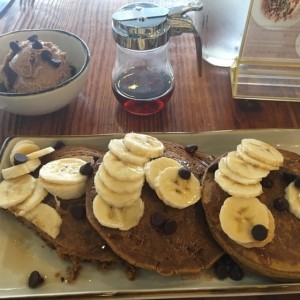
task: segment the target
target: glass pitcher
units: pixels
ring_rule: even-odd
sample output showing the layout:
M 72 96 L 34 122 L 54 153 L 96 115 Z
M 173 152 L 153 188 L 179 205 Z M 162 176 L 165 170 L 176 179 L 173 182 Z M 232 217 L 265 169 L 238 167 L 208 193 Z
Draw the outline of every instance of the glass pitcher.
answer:
M 169 38 L 186 32 L 195 34 L 195 39 L 199 72 L 201 73 L 202 50 L 200 37 L 191 19 L 186 13 L 190 11 L 202 10 L 202 5 L 195 5 L 181 6 L 170 8 L 160 7 L 154 4 L 148 3 L 134 3 L 125 6 L 113 14 L 113 36 L 116 43 L 116 59 L 112 74 L 112 87 L 115 97 L 121 104 L 126 111 L 138 115 L 151 115 L 161 110 L 169 100 L 174 90 L 174 76 L 168 53 Z

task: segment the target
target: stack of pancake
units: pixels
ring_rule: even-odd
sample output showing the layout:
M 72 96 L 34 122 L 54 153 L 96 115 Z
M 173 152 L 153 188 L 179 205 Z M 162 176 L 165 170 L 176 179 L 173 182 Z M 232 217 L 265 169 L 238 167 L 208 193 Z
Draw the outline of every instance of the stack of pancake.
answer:
M 207 170 L 203 180 L 203 186 L 202 203 L 210 229 L 214 237 L 219 244 L 229 255 L 246 269 L 264 276 L 278 280 L 289 280 L 296 281 L 300 279 L 300 244 L 297 240 L 297 234 L 300 230 L 300 220 L 287 209 L 279 210 L 274 207 L 274 201 L 285 198 L 285 190 L 288 185 L 296 176 L 300 174 L 300 157 L 298 154 L 283 150 L 280 151 L 284 157 L 284 164 L 277 170 L 271 171 L 267 178 L 271 185 L 263 187 L 263 193 L 258 197 L 260 201 L 266 205 L 272 214 L 275 222 L 275 230 L 273 240 L 264 246 L 248 248 L 238 244 L 227 236 L 221 227 L 219 215 L 222 206 L 226 198 L 231 196 L 222 190 L 220 186 L 215 181 L 215 172 L 218 167 L 218 163 L 220 159 L 216 160 Z
M 199 202 L 185 209 L 179 209 L 168 206 L 160 200 L 153 189 L 145 182 L 141 197 L 145 205 L 144 214 L 137 226 L 127 231 L 123 231 L 102 226 L 95 217 L 93 210 L 93 201 L 96 195 L 96 191 L 94 187 L 94 176 L 88 180 L 86 194 L 86 202 L 87 216 L 91 224 L 99 234 L 109 245 L 114 252 L 123 259 L 133 265 L 138 267 L 152 270 L 164 275 L 196 273 L 209 268 L 224 253 L 212 237 L 206 222 L 203 210 Z M 186 151 L 184 146 L 169 142 L 163 142 L 165 149 L 163 156 L 174 159 L 182 165 L 187 166 L 200 181 L 208 164 L 213 160 L 211 156 L 198 151 L 192 154 Z M 175 232 L 169 235 L 156 230 L 151 223 L 151 216 L 158 212 L 163 214 L 168 219 L 174 220 L 177 224 L 177 228 Z M 95 168 L 94 174 L 97 172 L 101 160 L 100 158 Z

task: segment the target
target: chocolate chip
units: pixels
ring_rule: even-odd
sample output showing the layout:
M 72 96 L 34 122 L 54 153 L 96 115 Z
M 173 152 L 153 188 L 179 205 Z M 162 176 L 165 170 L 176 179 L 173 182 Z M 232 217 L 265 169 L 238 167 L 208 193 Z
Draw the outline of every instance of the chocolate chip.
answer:
M 44 278 L 42 277 L 38 271 L 34 271 L 30 274 L 28 282 L 28 286 L 31 288 L 35 288 L 39 286 L 44 282 Z
M 93 170 L 93 168 L 90 162 L 87 163 L 81 166 L 79 171 L 80 173 L 80 174 L 88 176 L 88 175 L 92 174 Z
M 268 229 L 263 225 L 259 224 L 252 227 L 251 233 L 254 239 L 258 241 L 262 241 L 266 238 L 268 234 Z
M 284 198 L 283 197 L 281 198 L 276 198 L 273 202 L 273 206 L 276 210 L 280 211 L 284 211 L 288 210 L 289 206 L 289 202 Z
M 194 153 L 198 150 L 198 146 L 193 144 L 189 144 L 191 145 L 186 145 L 185 148 L 186 151 L 191 154 L 196 154 Z
M 228 269 L 226 264 L 221 262 L 222 261 L 217 261 L 214 265 L 214 271 L 217 278 L 222 280 L 228 277 Z
M 9 44 L 11 50 L 12 50 L 14 55 L 20 51 L 21 49 L 18 43 L 19 42 L 13 41 Z
M 169 235 L 173 234 L 176 230 L 177 228 L 177 224 L 175 220 L 166 220 L 166 221 L 163 226 L 163 230 L 164 234 Z
M 294 185 L 296 188 L 300 188 L 300 176 L 297 176 L 294 181 Z
M 236 264 L 234 264 L 234 265 L 230 267 L 228 271 L 228 275 L 232 280 L 239 281 L 243 279 L 244 275 L 244 271 Z
M 55 68 L 58 68 L 61 64 L 61 60 L 59 59 L 53 59 L 53 57 L 50 61 L 51 65 Z
M 33 41 L 32 46 L 33 49 L 43 49 L 43 45 L 41 43 L 41 41 L 40 43 L 37 39 Z
M 165 235 L 169 235 L 173 234 L 176 230 L 177 228 L 177 224 L 175 220 L 167 219 L 163 214 L 159 212 L 154 212 L 156 213 L 151 214 L 150 218 L 150 222 L 153 227 L 159 232 L 161 232 L 165 234 Z
M 221 262 L 229 266 L 234 265 L 232 264 L 236 264 L 235 263 L 229 254 L 225 254 L 218 260 Z
M 70 211 L 73 218 L 77 220 L 81 220 L 85 218 L 86 214 L 86 211 L 84 206 L 80 205 L 81 206 L 77 205 L 75 205 L 70 207 Z
M 157 228 L 162 228 L 166 220 L 165 216 L 159 212 L 156 212 L 152 214 L 151 213 L 150 220 L 151 225 L 152 225 Z
M 35 34 L 34 34 L 30 36 L 29 35 L 28 40 L 31 42 L 33 42 L 38 39 L 38 36 Z
M 16 153 L 14 156 L 14 164 L 17 165 L 24 163 L 28 160 L 26 155 L 22 153 Z
M 294 174 L 286 172 L 283 172 L 282 175 L 282 179 L 288 183 L 288 184 L 292 182 L 296 179 L 297 176 Z
M 244 277 L 244 273 L 240 266 L 227 254 L 224 254 L 214 265 L 214 271 L 217 278 L 222 279 L 229 277 L 234 280 L 240 280 Z
M 181 178 L 187 180 L 191 177 L 191 172 L 188 168 L 184 167 L 183 167 L 179 169 L 178 173 Z
M 70 68 L 71 75 L 72 77 L 75 76 L 77 71 L 75 66 L 71 65 Z
M 57 150 L 61 149 L 66 146 L 65 145 L 61 140 L 60 140 L 58 140 L 54 146 L 54 149 Z
M 266 177 L 262 179 L 261 183 L 264 188 L 271 188 L 273 185 L 273 180 L 271 178 L 267 177 Z
M 52 58 L 52 52 L 50 50 L 46 49 L 41 52 L 41 56 L 42 60 L 46 61 L 50 61 Z

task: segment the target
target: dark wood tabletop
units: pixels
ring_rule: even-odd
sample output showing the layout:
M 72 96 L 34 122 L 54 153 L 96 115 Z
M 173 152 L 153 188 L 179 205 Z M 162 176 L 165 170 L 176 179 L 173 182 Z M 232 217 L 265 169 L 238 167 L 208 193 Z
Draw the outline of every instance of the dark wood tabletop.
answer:
M 229 69 L 211 65 L 204 61 L 202 77 L 197 76 L 197 61 L 193 36 L 189 34 L 170 38 L 170 56 L 175 76 L 175 90 L 170 100 L 162 111 L 154 115 L 144 117 L 132 115 L 123 110 L 114 97 L 111 87 L 111 74 L 115 59 L 115 44 L 112 38 L 111 21 L 112 13 L 128 2 L 123 0 L 13 0 L 2 6 L 3 10 L 0 15 L 0 34 L 20 29 L 31 29 L 50 28 L 67 30 L 80 36 L 89 46 L 91 53 L 91 62 L 87 81 L 82 92 L 75 101 L 66 107 L 56 112 L 42 116 L 30 117 L 15 115 L 0 110 L 0 145 L 10 136 L 21 135 L 83 135 L 131 132 L 195 132 L 242 129 L 277 128 L 300 128 L 300 103 L 290 102 L 255 101 L 237 100 L 232 98 Z M 239 299 L 249 300 L 268 299 L 284 300 L 300 299 L 300 294 L 287 296 L 265 296 L 239 297 Z M 233 299 L 227 296 L 222 299 Z

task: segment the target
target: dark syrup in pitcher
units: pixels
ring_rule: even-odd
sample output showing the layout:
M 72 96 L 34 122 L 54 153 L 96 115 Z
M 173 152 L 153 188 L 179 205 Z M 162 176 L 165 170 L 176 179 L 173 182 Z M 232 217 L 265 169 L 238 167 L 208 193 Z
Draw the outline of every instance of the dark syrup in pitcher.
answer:
M 173 77 L 161 71 L 151 71 L 145 67 L 136 67 L 138 68 L 133 68 L 126 72 L 121 74 L 115 81 L 112 86 L 114 94 L 125 110 L 136 115 L 150 115 L 162 110 L 165 105 L 169 100 L 173 92 L 174 86 Z

